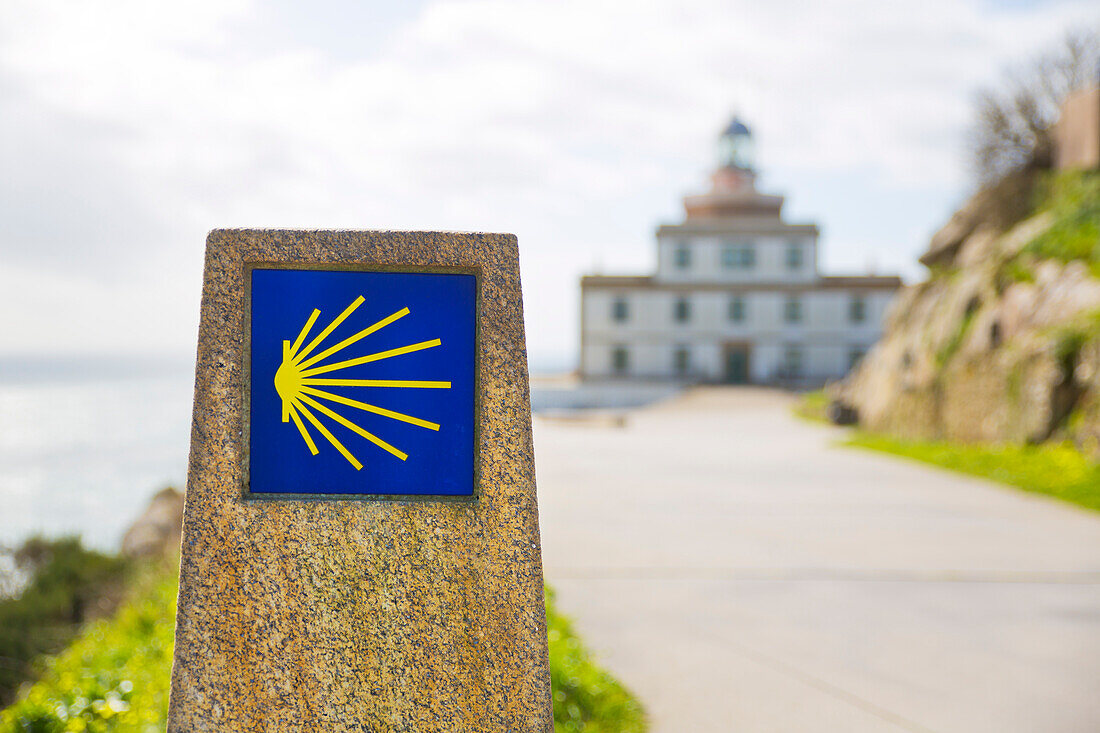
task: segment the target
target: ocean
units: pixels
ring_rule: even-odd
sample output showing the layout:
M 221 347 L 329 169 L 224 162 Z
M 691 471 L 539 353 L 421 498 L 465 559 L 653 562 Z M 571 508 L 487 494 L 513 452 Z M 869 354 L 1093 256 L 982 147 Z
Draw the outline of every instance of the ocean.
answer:
M 57 362 L 7 362 L 0 370 L 0 544 L 10 547 L 36 532 L 48 536 L 79 534 L 88 545 L 105 550 L 116 550 L 127 527 L 141 513 L 152 494 L 167 485 L 185 486 L 193 381 L 192 369 L 175 365 L 112 365 L 102 362 L 86 365 Z
M 185 487 L 193 388 L 193 367 L 181 361 L 166 363 L 0 359 L 0 547 L 12 547 L 34 533 L 52 537 L 76 533 L 90 546 L 109 551 L 116 550 L 127 527 L 140 515 L 152 494 L 166 486 Z M 533 378 L 532 403 L 534 411 L 556 412 L 590 408 L 619 410 L 644 404 L 672 395 L 676 388 L 667 384 L 583 385 L 568 377 Z

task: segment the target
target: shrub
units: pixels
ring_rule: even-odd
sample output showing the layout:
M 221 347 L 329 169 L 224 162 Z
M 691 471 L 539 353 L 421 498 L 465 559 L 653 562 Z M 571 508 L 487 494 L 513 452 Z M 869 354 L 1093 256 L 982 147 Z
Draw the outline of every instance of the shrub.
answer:
M 84 621 L 109 613 L 116 604 L 123 585 L 126 564 L 124 560 L 84 548 L 78 538 L 47 540 L 35 537 L 10 554 L 17 569 L 29 578 L 21 592 L 0 602 L 0 703 L 10 702 L 19 685 L 31 674 L 31 662 L 38 655 L 56 652 L 73 638 Z
M 43 677 L 26 691 L 18 702 L 0 714 L 0 733 L 60 733 L 64 731 L 85 731 L 89 733 L 143 733 L 165 730 L 174 633 L 177 567 L 168 564 L 145 573 L 135 581 L 132 595 L 112 619 L 93 622 L 70 647 L 43 664 Z M 596 665 L 569 623 L 554 607 L 552 591 L 546 597 L 555 728 L 558 733 L 639 733 L 647 729 L 641 706 L 610 674 Z
M 92 733 L 119 731 L 142 733 L 165 730 L 173 643 L 176 590 L 176 569 L 172 568 L 144 577 L 137 582 L 134 597 L 122 606 L 113 618 L 96 621 L 89 625 L 75 642 L 60 654 L 46 661 L 41 679 L 28 689 L 20 701 L 0 714 L 0 730 L 4 733 L 59 733 L 63 731 L 85 731 Z

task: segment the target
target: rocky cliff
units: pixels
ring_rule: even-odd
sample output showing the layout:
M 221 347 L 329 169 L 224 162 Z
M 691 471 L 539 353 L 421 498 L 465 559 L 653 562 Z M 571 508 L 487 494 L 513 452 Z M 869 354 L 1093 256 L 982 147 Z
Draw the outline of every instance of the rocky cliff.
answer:
M 124 556 L 134 558 L 171 557 L 180 550 L 184 501 L 184 495 L 175 488 L 167 487 L 156 493 L 143 513 L 127 530 L 122 540 L 121 551 Z
M 1054 439 L 1072 439 L 1095 456 L 1100 450 L 1100 173 L 1026 174 L 975 195 L 934 237 L 922 261 L 931 270 L 927 281 L 902 289 L 888 315 L 883 338 L 844 382 L 831 388 L 837 404 L 852 407 L 862 427 L 910 438 L 1000 442 L 1039 442 Z

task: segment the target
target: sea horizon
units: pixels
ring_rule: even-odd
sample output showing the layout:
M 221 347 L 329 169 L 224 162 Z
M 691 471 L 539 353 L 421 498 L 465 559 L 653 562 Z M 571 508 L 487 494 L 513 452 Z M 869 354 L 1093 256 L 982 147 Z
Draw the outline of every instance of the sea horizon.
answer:
M 182 490 L 186 485 L 194 375 L 194 357 L 181 355 L 124 355 L 11 354 L 0 356 L 0 508 L 0 547 L 14 547 L 35 534 L 51 537 L 77 535 L 89 546 L 108 551 L 116 551 L 127 528 L 142 513 L 153 494 L 169 485 Z M 569 356 L 533 361 L 533 374 L 569 372 Z

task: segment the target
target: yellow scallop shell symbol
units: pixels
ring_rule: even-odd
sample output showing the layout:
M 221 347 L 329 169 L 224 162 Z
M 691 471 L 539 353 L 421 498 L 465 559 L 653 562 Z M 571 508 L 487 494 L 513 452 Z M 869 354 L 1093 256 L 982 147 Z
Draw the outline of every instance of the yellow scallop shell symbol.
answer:
M 439 338 L 327 364 L 321 362 L 409 314 L 407 306 L 332 346 L 311 356 L 327 337 L 366 300 L 360 295 L 338 316 L 306 345 L 302 346 L 320 315 L 320 310 L 314 309 L 293 343 L 283 340 L 283 358 L 274 378 L 274 385 L 282 403 L 282 421 L 294 423 L 311 453 L 316 456 L 320 452 L 300 416 L 305 416 L 307 421 L 359 471 L 363 464 L 323 425 L 314 412 L 320 413 L 404 461 L 409 456 L 317 400 L 322 400 L 368 412 L 435 431 L 441 429 L 439 424 L 356 400 L 318 388 L 323 386 L 334 387 L 362 387 L 450 389 L 450 381 L 417 381 L 382 379 L 347 379 L 319 377 L 339 370 L 439 346 L 441 342 Z

